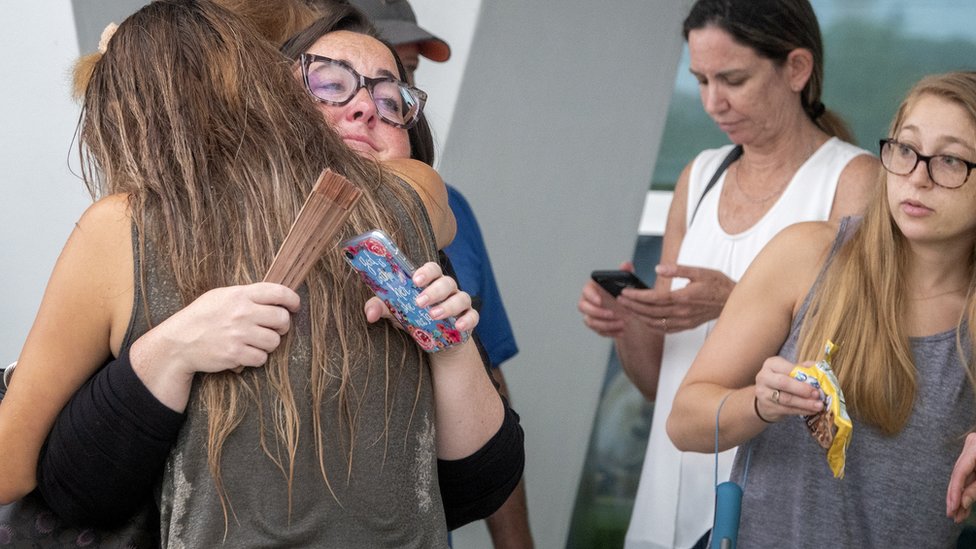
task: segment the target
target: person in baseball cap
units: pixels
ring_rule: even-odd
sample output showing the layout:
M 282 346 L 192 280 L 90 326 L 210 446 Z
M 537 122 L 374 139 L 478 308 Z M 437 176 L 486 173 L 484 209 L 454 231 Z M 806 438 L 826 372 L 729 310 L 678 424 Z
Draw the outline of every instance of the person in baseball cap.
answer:
M 422 56 L 436 62 L 443 62 L 449 60 L 451 53 L 450 46 L 443 40 L 418 25 L 415 14 L 407 0 L 351 0 L 350 3 L 364 13 L 376 27 L 382 38 L 394 46 L 404 65 L 411 83 L 413 83 L 413 74 L 419 63 L 419 57 Z

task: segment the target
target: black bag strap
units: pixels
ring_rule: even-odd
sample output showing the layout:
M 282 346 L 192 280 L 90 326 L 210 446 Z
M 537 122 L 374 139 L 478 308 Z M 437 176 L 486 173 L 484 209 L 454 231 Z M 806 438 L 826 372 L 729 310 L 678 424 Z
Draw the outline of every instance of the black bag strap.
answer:
M 705 187 L 697 203 L 690 220 L 688 226 L 692 223 L 705 196 L 713 187 L 721 176 L 732 163 L 742 156 L 743 149 L 741 145 L 736 145 L 727 155 Z

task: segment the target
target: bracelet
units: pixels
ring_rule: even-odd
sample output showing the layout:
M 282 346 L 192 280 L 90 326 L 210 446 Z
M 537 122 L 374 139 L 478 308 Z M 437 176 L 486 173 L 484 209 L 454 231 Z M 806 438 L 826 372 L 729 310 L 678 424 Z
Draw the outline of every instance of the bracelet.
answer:
M 771 424 L 775 422 L 768 420 L 761 415 L 758 408 L 758 398 L 756 395 L 754 398 L 754 410 L 757 417 L 762 421 L 767 424 Z
M 4 388 L 9 387 L 9 382 L 12 376 L 15 367 L 18 362 L 15 361 L 5 368 L 3 374 L 3 378 Z

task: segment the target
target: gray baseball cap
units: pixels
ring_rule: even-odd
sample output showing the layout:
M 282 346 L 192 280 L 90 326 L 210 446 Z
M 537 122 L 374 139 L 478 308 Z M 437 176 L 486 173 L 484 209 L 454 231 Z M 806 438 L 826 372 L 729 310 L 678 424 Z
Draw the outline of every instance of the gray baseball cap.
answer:
M 417 25 L 416 16 L 407 0 L 350 0 L 351 4 L 363 12 L 377 28 L 382 38 L 394 45 L 413 43 L 418 43 L 421 55 L 431 60 L 440 62 L 447 61 L 451 54 L 449 45 L 445 41 Z

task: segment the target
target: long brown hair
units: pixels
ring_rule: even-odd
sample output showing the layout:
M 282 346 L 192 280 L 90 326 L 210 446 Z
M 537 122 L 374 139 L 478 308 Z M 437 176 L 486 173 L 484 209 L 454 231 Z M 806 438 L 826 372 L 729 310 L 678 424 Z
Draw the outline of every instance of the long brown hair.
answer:
M 836 254 L 812 300 L 800 334 L 798 353 L 800 359 L 819 357 L 826 338 L 841 338 L 832 363 L 843 389 L 848 407 L 861 421 L 877 426 L 883 433 L 894 434 L 904 427 L 912 411 L 917 390 L 916 370 L 909 340 L 904 327 L 904 315 L 907 306 L 905 270 L 908 260 L 908 243 L 893 220 L 887 198 L 887 179 L 879 167 L 879 182 L 874 199 L 870 204 L 858 229 Z M 935 95 L 962 105 L 976 125 L 976 72 L 957 72 L 927 77 L 914 86 L 900 107 L 891 126 L 891 136 L 899 131 L 907 113 L 922 95 Z M 969 343 L 976 342 L 976 241 L 969 262 L 970 276 L 966 307 L 959 321 L 959 327 L 967 318 Z M 959 354 L 975 389 L 976 365 L 964 354 L 960 330 Z
M 425 215 L 408 207 L 411 227 L 406 227 L 379 201 L 382 192 L 407 205 L 419 203 L 411 190 L 347 148 L 321 117 L 292 74 L 290 62 L 233 13 L 205 0 L 160 0 L 150 3 L 123 22 L 81 87 L 85 90 L 80 131 L 83 174 L 93 198 L 114 193 L 126 193 L 142 251 L 150 241 L 170 271 L 184 306 L 211 288 L 260 281 L 319 173 L 328 166 L 362 188 L 364 195 L 343 229 L 343 237 L 382 227 L 403 244 L 402 230 L 424 234 Z M 316 411 L 325 400 L 337 394 L 345 440 L 353 447 L 356 400 L 349 396 L 350 370 L 368 358 L 367 324 L 361 307 L 370 294 L 337 253 L 326 254 L 314 267 L 306 283 L 311 345 L 311 389 Z M 275 442 L 288 454 L 283 458 L 265 444 L 265 451 L 287 476 L 290 493 L 300 420 L 289 380 L 288 358 L 293 338 L 291 332 L 263 369 L 204 375 L 200 400 L 207 412 L 209 425 L 208 461 L 227 516 L 220 471 L 223 445 L 251 403 L 261 409 L 262 383 L 271 390 Z M 313 414 L 317 449 L 324 479 L 321 414 Z M 399 356 L 387 356 L 387 373 L 417 347 L 403 344 Z M 407 250 L 416 257 L 433 258 L 433 245 L 425 242 L 423 250 Z M 408 340 L 399 331 L 384 325 L 385 338 Z

